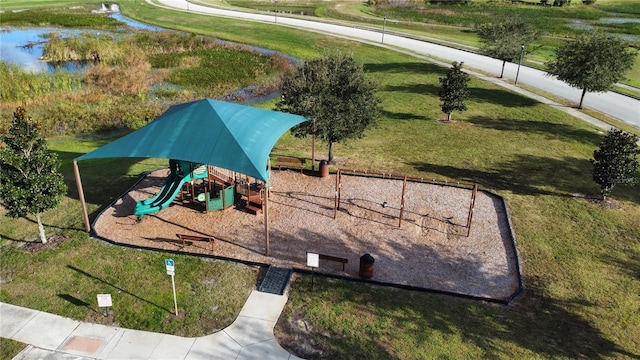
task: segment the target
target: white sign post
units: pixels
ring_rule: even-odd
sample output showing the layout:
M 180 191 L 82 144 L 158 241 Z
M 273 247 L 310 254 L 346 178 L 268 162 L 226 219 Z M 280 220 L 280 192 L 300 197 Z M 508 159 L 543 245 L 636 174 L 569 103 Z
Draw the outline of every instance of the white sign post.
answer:
M 175 273 L 175 265 L 173 260 L 171 259 L 166 259 L 165 262 L 166 270 L 167 274 L 171 276 L 172 283 L 173 295 L 175 311 L 176 316 L 178 315 L 177 302 L 174 277 Z
M 318 267 L 319 267 L 319 254 L 313 253 L 307 253 L 307 266 L 311 267 L 312 269 L 312 290 L 313 292 L 314 284 L 314 269 Z
M 112 307 L 112 301 L 111 294 L 97 294 L 97 299 L 99 307 L 104 308 L 105 310 L 105 317 L 109 316 L 108 315 L 108 307 Z

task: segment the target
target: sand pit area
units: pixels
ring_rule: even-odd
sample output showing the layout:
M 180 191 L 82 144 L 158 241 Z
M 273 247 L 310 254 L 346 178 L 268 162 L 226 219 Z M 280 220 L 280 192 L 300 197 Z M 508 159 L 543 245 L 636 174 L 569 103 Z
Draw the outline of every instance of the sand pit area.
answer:
M 360 257 L 364 254 L 371 254 L 375 260 L 372 281 L 433 290 L 497 300 L 506 300 L 519 289 L 517 257 L 502 199 L 484 191 L 477 192 L 469 238 L 466 226 L 472 190 L 464 188 L 407 181 L 402 224 L 398 227 L 403 180 L 341 175 L 340 207 L 334 220 L 335 188 L 335 173 L 323 178 L 292 171 L 272 171 L 269 210 L 270 257 L 265 256 L 265 233 L 264 214 L 253 215 L 238 207 L 206 213 L 202 204 L 190 201 L 188 195 L 159 212 L 147 215 L 140 221 L 133 214 L 136 201 L 146 199 L 158 192 L 168 174 L 166 168 L 148 174 L 131 189 L 100 214 L 94 223 L 94 231 L 98 236 L 116 243 L 240 260 L 289 268 L 307 269 L 307 252 L 329 255 L 347 259 L 344 270 L 341 263 L 322 259 L 316 272 L 359 279 Z M 180 241 L 175 234 L 188 234 L 216 238 L 213 249 L 207 241 Z

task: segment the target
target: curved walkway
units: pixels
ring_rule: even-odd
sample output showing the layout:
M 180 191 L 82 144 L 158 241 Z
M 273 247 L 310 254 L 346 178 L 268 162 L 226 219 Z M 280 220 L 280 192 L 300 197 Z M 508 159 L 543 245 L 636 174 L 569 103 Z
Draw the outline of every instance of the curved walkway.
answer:
M 19 341 L 29 345 L 13 359 L 27 360 L 45 359 L 52 360 L 117 359 L 183 359 L 187 360 L 212 359 L 253 359 L 278 360 L 299 359 L 280 347 L 273 334 L 273 328 L 287 301 L 286 296 L 260 292 L 253 290 L 236 320 L 228 327 L 216 333 L 198 338 L 188 338 L 81 322 L 56 315 L 0 302 L 0 337 Z
M 495 83 L 506 87 L 510 84 L 503 80 L 515 78 L 517 72 L 518 65 L 513 63 L 507 63 L 505 67 L 504 78 L 499 80 L 495 74 L 499 74 L 502 65 L 502 61 L 474 53 L 388 33 L 383 34 L 382 29 L 374 31 L 353 26 L 342 25 L 301 19 L 297 18 L 252 13 L 216 8 L 190 3 L 184 0 L 147 0 L 148 3 L 170 9 L 185 11 L 208 15 L 269 23 L 326 34 L 383 47 L 413 55 L 428 57 L 428 61 L 433 61 L 434 57 L 442 60 L 442 64 L 448 67 L 452 61 L 465 62 L 465 69 L 474 69 L 495 75 L 483 77 L 493 79 Z M 584 100 L 584 107 L 592 109 L 634 126 L 640 128 L 640 100 L 614 92 L 610 91 L 603 93 L 587 93 Z M 518 83 L 534 87 L 545 92 L 568 100 L 577 104 L 580 98 L 581 90 L 572 87 L 543 71 L 525 66 L 520 66 L 518 77 Z M 573 109 L 577 114 L 581 112 L 568 106 L 555 103 L 560 108 Z M 512 87 L 518 89 L 517 85 Z

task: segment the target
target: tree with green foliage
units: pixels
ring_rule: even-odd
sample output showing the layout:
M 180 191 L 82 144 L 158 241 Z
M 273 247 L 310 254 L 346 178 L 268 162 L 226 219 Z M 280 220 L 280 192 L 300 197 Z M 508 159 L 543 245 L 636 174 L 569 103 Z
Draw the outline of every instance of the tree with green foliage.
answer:
M 533 47 L 528 45 L 538 39 L 541 35 L 541 31 L 537 29 L 527 20 L 517 15 L 510 15 L 494 22 L 483 24 L 478 27 L 477 32 L 480 39 L 482 53 L 493 58 L 503 61 L 500 76 L 502 79 L 506 62 L 513 62 L 523 54 L 532 51 Z
M 45 244 L 47 240 L 41 218 L 41 213 L 58 205 L 67 188 L 62 175 L 56 170 L 59 166 L 56 155 L 48 151 L 46 141 L 41 137 L 39 125 L 26 116 L 25 108 L 18 107 L 14 114 L 14 118 L 10 128 L 0 134 L 0 200 L 9 217 L 24 217 L 30 214 L 35 215 L 37 220 L 40 240 Z
M 586 92 L 603 92 L 608 90 L 616 83 L 623 78 L 625 73 L 632 68 L 635 60 L 636 53 L 631 50 L 627 42 L 613 35 L 598 32 L 594 32 L 589 35 L 582 36 L 565 44 L 556 51 L 555 58 L 546 63 L 550 75 L 556 74 L 557 78 L 572 86 L 583 90 L 578 107 L 581 110 Z
M 637 144 L 639 139 L 636 135 L 627 133 L 621 130 L 615 129 L 611 129 L 605 137 L 598 150 L 594 150 L 594 158 L 590 160 L 594 164 L 593 177 L 594 181 L 600 185 L 603 198 L 608 195 L 616 184 L 623 184 L 630 185 L 638 182 L 638 175 L 639 163 L 637 158 L 640 153 L 640 148 Z
M 380 101 L 376 96 L 377 84 L 372 80 L 366 77 L 362 65 L 357 64 L 351 55 L 339 54 L 328 55 L 309 61 L 285 75 L 282 87 L 281 99 L 276 105 L 276 110 L 300 115 L 315 120 L 305 122 L 295 126 L 291 130 L 292 134 L 300 139 L 314 134 L 319 139 L 329 144 L 328 161 L 333 161 L 333 147 L 336 142 L 344 142 L 350 139 L 363 137 L 365 130 L 376 124 L 380 111 L 379 105 Z
M 469 75 L 462 71 L 463 62 L 459 63 L 453 62 L 451 67 L 448 71 L 446 77 L 439 79 L 442 87 L 439 92 L 441 102 L 441 108 L 443 112 L 447 114 L 447 121 L 451 121 L 451 115 L 454 110 L 463 111 L 467 109 L 465 102 L 464 102 L 469 95 L 467 85 L 470 79 Z

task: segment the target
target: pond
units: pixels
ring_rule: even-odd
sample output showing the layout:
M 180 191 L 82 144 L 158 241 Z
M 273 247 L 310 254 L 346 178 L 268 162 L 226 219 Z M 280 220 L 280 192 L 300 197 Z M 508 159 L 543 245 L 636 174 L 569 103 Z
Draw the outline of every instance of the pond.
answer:
M 82 32 L 94 32 L 99 33 L 99 30 L 92 30 L 88 29 L 84 30 L 49 27 L 28 27 L 24 28 L 2 27 L 0 30 L 0 61 L 18 65 L 28 71 L 35 72 L 63 70 L 74 71 L 81 70 L 86 67 L 86 63 L 82 62 L 68 62 L 57 64 L 46 62 L 40 60 L 42 56 L 47 34 L 55 32 L 61 37 L 68 37 L 77 35 Z M 112 12 L 109 16 L 119 21 L 132 28 L 137 29 L 156 31 L 163 30 L 163 28 L 142 23 L 126 17 L 118 12 Z
M 52 71 L 58 70 L 60 67 L 50 63 L 41 61 L 44 47 L 46 40 L 46 34 L 57 32 L 63 37 L 72 36 L 80 32 L 77 30 L 72 30 L 44 27 L 37 28 L 10 28 L 12 29 L 3 28 L 0 32 L 0 60 L 12 64 L 19 65 L 24 69 L 31 72 Z M 67 64 L 64 68 L 69 70 L 73 70 L 79 67 L 75 64 Z
M 31 72 L 82 71 L 88 67 L 89 62 L 67 62 L 56 64 L 46 62 L 41 60 L 48 34 L 55 32 L 61 37 L 76 36 L 81 33 L 93 32 L 99 34 L 105 30 L 71 29 L 48 27 L 32 27 L 24 28 L 0 27 L 0 61 L 2 61 L 20 66 L 24 69 Z M 235 101 L 240 101 L 248 103 L 257 103 L 272 99 L 278 94 L 278 89 L 265 89 L 258 85 L 240 89 L 226 95 L 224 100 Z M 114 18 L 130 28 L 151 31 L 167 30 L 164 28 L 145 24 L 126 17 L 119 13 L 117 5 L 106 6 L 102 5 L 101 9 L 93 12 L 98 13 L 108 13 L 110 17 Z M 251 46 L 246 46 L 262 54 L 276 54 L 285 58 L 292 64 L 299 62 L 299 59 L 272 50 Z M 151 96 L 157 91 L 175 88 L 175 85 L 165 83 L 157 85 L 151 89 Z M 225 45 L 239 45 L 236 43 L 217 39 L 218 43 Z

